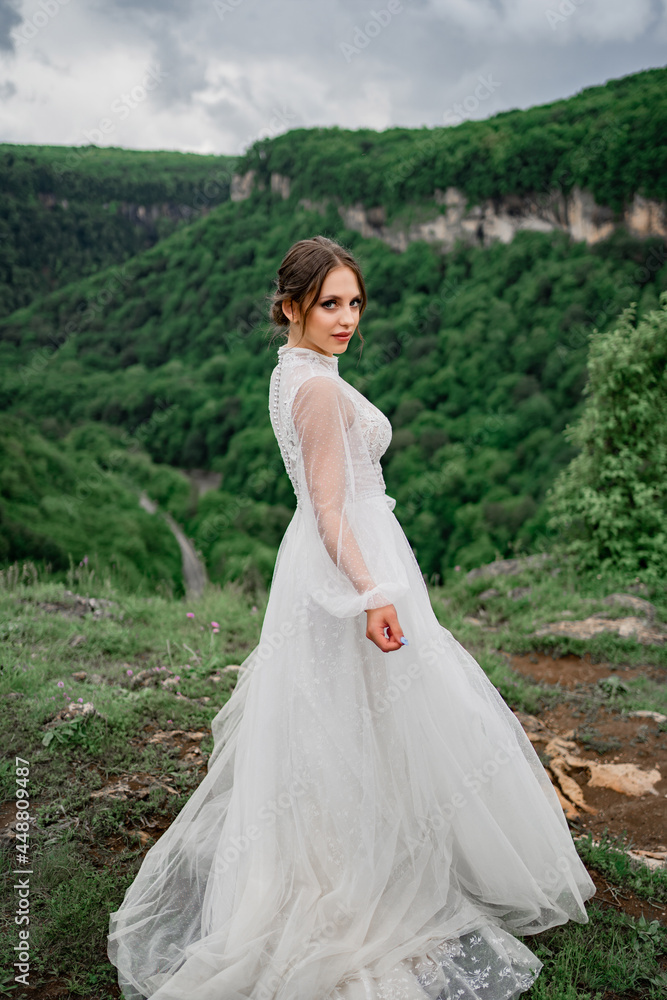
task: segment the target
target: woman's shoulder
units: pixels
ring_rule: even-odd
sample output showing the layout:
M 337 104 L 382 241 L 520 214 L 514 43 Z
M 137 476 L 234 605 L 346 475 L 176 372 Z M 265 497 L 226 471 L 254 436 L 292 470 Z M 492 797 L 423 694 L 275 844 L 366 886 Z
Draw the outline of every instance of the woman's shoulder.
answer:
M 298 388 L 307 383 L 310 387 L 327 387 L 330 392 L 345 392 L 349 386 L 344 381 L 336 370 L 327 367 L 314 364 L 306 360 L 296 359 L 286 366 L 276 366 L 274 373 L 280 368 L 280 380 L 283 385 Z

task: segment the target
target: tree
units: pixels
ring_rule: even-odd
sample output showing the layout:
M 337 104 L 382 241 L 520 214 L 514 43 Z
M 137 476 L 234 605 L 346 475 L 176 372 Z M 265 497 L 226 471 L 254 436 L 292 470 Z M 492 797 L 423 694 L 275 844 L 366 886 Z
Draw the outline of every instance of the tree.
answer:
M 659 308 L 646 313 L 637 323 L 637 306 L 634 302 L 622 312 L 616 328 L 602 334 L 596 330 L 591 337 L 584 408 L 579 421 L 564 432 L 570 441 L 582 449 L 549 490 L 547 501 L 552 515 L 548 525 L 559 532 L 558 548 L 582 569 L 608 568 L 657 581 L 663 579 L 667 568 L 667 292 L 661 293 Z

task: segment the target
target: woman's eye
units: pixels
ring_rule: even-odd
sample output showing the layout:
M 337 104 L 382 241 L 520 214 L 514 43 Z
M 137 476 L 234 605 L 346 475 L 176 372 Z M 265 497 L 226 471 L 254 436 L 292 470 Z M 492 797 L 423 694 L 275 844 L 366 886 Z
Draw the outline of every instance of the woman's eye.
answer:
M 337 306 L 337 300 L 328 300 L 322 303 L 322 307 L 326 309 L 330 306 Z M 357 298 L 352 300 L 350 304 L 354 307 L 361 307 L 361 298 Z

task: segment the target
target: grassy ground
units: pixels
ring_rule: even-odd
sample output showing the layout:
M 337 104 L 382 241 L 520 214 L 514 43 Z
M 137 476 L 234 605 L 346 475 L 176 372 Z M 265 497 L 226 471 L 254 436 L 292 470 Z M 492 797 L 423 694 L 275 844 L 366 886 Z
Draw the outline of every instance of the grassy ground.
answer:
M 468 581 L 455 575 L 443 586 L 429 588 L 433 607 L 438 618 L 466 648 L 474 647 L 476 657 L 511 706 L 530 712 L 545 705 L 553 693 L 536 690 L 506 667 L 504 659 L 496 654 L 499 649 L 509 653 L 549 652 L 554 658 L 587 653 L 591 661 L 609 664 L 611 675 L 619 665 L 653 666 L 667 670 L 667 645 L 641 645 L 633 638 L 622 638 L 612 633 L 604 633 L 585 640 L 576 638 L 532 635 L 540 625 L 565 619 L 583 619 L 601 612 L 616 618 L 636 616 L 634 609 L 607 606 L 603 599 L 610 594 L 628 591 L 629 586 L 635 586 L 635 594 L 654 603 L 657 620 L 667 623 L 667 586 L 650 591 L 639 584 L 609 577 L 582 577 L 548 564 L 544 569 L 527 569 L 517 574 Z M 600 695 L 621 710 L 647 709 L 667 714 L 667 686 L 663 681 L 641 676 L 617 684 L 601 685 Z M 484 624 L 498 630 L 488 633 L 464 620 L 482 613 Z M 480 595 L 492 587 L 499 595 L 483 601 Z
M 208 724 L 232 692 L 235 674 L 222 672 L 226 665 L 240 664 L 259 640 L 266 596 L 247 596 L 234 587 L 212 588 L 195 604 L 158 596 L 139 598 L 119 592 L 109 578 L 101 583 L 87 577 L 85 569 L 74 571 L 68 583 L 3 574 L 0 590 L 0 628 L 4 642 L 0 675 L 0 740 L 5 751 L 0 773 L 2 824 L 8 824 L 16 787 L 15 755 L 29 762 L 31 898 L 30 902 L 31 988 L 27 990 L 13 982 L 16 898 L 11 889 L 4 895 L 0 955 L 0 996 L 118 998 L 116 971 L 105 957 L 109 912 L 117 908 L 148 847 L 172 821 L 205 774 L 205 760 L 212 746 Z M 576 841 L 583 860 L 634 906 L 613 906 L 596 896 L 589 905 L 589 924 L 570 924 L 523 940 L 544 963 L 544 970 L 528 996 L 533 1000 L 655 1000 L 667 996 L 667 928 L 651 917 L 651 904 L 667 902 L 667 875 L 630 862 L 621 844 L 608 840 L 596 846 L 589 840 Z M 564 695 L 512 672 L 498 650 L 545 649 L 545 642 L 529 638 L 536 622 L 556 620 L 565 609 L 586 615 L 603 608 L 602 597 L 623 587 L 615 580 L 566 581 L 559 575 L 538 572 L 471 583 L 457 577 L 430 593 L 439 620 L 475 655 L 512 708 L 535 713 Z M 584 645 L 591 654 L 612 664 L 625 662 L 667 665 L 666 651 L 607 636 Z M 643 707 L 667 712 L 665 686 L 641 677 L 601 696 L 624 708 Z M 485 635 L 462 619 L 479 611 L 479 593 L 492 585 L 500 591 L 489 620 L 502 630 Z M 145 794 L 116 798 L 95 794 L 120 776 L 134 776 L 147 782 Z M 185 754 L 178 741 L 149 742 L 152 733 L 176 730 L 205 733 L 194 753 Z M 74 597 L 64 597 L 66 586 L 76 594 L 113 601 L 98 619 L 76 613 Z M 96 713 L 49 728 L 53 715 L 70 702 L 93 703 Z M 0 865 L 10 887 L 16 862 L 16 841 L 4 840 L 0 852 Z M 170 678 L 171 688 L 136 686 L 137 675 L 145 669 Z M 662 621 L 667 615 L 664 595 L 650 594 Z M 531 587 L 530 594 L 516 601 L 508 595 L 516 587 Z M 71 677 L 83 670 L 85 680 Z

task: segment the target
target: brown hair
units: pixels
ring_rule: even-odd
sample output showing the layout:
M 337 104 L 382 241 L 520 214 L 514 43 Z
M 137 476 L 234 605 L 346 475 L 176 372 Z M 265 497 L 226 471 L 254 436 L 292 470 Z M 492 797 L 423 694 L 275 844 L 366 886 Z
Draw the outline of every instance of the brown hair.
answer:
M 274 324 L 281 328 L 289 326 L 289 321 L 282 309 L 282 303 L 290 300 L 299 307 L 300 314 L 304 303 L 312 295 L 309 303 L 302 315 L 302 338 L 305 332 L 308 314 L 317 300 L 327 274 L 336 267 L 343 266 L 349 267 L 355 274 L 359 286 L 361 299 L 360 317 L 367 305 L 367 294 L 360 266 L 351 253 L 337 243 L 321 235 L 299 241 L 288 250 L 279 268 L 270 307 L 270 315 Z M 363 339 L 357 326 L 362 344 Z

